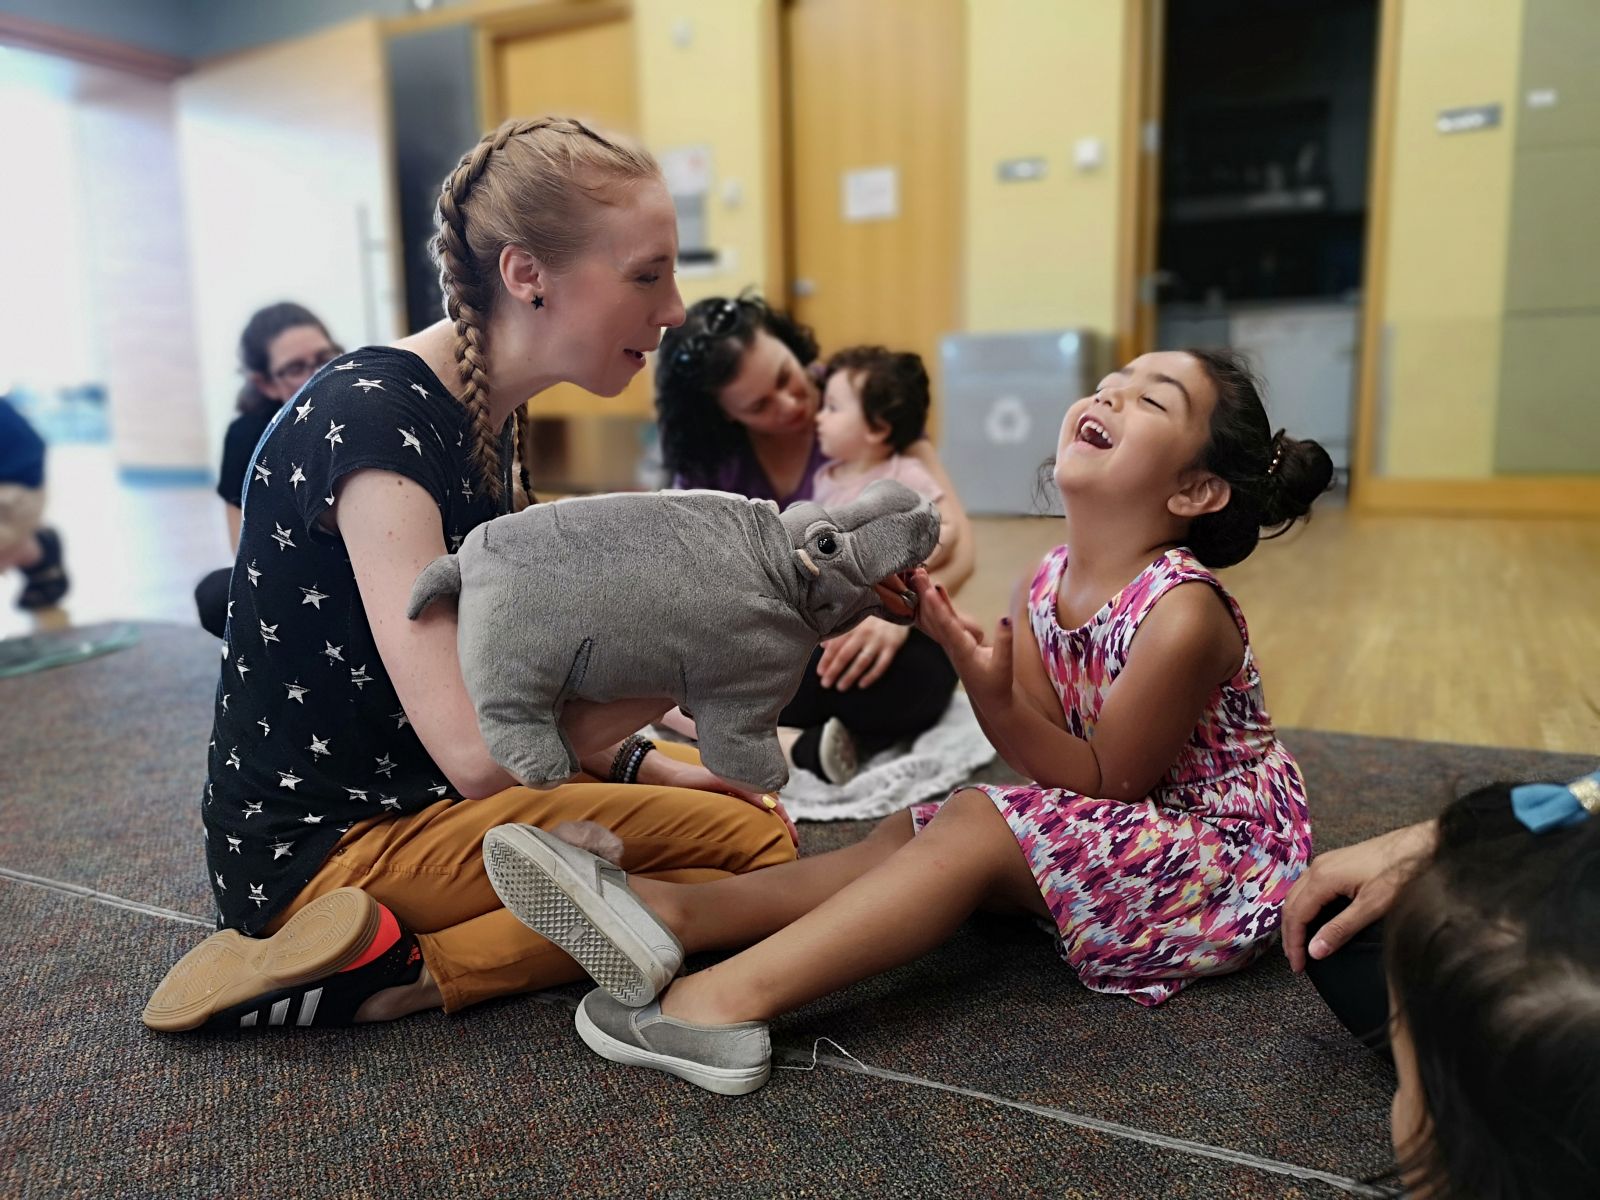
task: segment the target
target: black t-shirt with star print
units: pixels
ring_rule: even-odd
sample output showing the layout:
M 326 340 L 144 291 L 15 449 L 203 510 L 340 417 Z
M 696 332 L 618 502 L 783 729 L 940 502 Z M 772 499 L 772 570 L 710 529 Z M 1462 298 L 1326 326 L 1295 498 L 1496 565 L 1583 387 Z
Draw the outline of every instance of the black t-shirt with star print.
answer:
M 278 414 L 259 444 L 246 477 L 241 536 L 231 583 L 206 787 L 202 799 L 209 871 L 222 925 L 254 934 L 304 887 L 351 825 L 368 818 L 414 812 L 454 793 L 412 729 L 376 648 L 344 544 L 319 522 L 334 503 L 338 480 L 357 469 L 391 470 L 422 485 L 437 503 L 444 543 L 453 551 L 474 527 L 500 512 L 484 493 L 470 457 L 472 438 L 465 412 L 420 358 L 395 348 L 369 346 L 324 366 Z M 510 421 L 501 450 L 509 497 Z

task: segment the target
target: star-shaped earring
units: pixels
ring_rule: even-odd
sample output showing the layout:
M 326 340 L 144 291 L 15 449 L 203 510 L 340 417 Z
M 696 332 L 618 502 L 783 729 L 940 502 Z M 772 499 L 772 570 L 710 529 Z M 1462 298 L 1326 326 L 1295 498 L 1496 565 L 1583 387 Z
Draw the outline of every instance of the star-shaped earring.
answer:
M 545 303 L 542 294 L 535 294 L 531 303 L 535 309 L 540 309 L 544 307 Z

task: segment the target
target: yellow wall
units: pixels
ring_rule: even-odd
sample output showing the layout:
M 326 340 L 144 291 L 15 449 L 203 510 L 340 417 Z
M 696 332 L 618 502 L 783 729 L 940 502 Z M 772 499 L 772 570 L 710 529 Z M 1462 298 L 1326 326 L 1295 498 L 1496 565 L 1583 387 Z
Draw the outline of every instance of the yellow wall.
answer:
M 1383 335 L 1379 396 L 1378 475 L 1405 479 L 1483 479 L 1492 474 L 1516 122 L 1520 108 L 1517 85 L 1524 0 L 1464 4 L 1457 0 L 1401 0 L 1385 272 L 1381 294 Z M 1493 129 L 1445 135 L 1434 128 L 1439 110 L 1488 103 L 1502 105 L 1502 125 Z
M 708 199 L 708 232 L 711 245 L 734 256 L 731 267 L 706 275 L 680 270 L 680 284 L 687 303 L 708 295 L 726 294 L 752 283 L 765 288 L 777 287 L 782 266 L 777 241 L 783 205 L 775 170 L 777 151 L 776 0 L 698 0 L 692 5 L 676 0 L 634 0 L 634 14 L 640 78 L 638 95 L 644 141 L 655 154 L 687 145 L 708 144 L 712 149 L 713 193 Z M 731 183 L 737 186 L 740 198 L 730 206 L 722 190 Z M 687 28 L 687 46 L 675 44 L 681 25 Z
M 992 331 L 1084 326 L 1108 341 L 1116 324 L 1118 223 L 1134 216 L 1119 193 L 1126 4 L 1121 0 L 968 0 L 966 315 L 971 330 Z M 1044 156 L 1048 175 L 1038 182 L 1001 183 L 995 170 L 1001 159 Z M 1073 146 L 1081 138 L 1099 138 L 1105 162 L 1094 172 L 1081 173 L 1073 165 Z

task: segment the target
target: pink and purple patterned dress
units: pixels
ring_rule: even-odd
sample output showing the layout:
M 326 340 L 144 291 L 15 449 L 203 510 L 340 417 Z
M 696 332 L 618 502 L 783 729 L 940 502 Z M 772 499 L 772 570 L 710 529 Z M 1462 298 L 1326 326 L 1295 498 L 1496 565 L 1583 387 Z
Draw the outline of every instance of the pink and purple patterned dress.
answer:
M 1057 618 L 1057 593 L 1067 562 L 1067 546 L 1048 553 L 1030 586 L 1030 622 L 1071 733 L 1091 741 L 1104 699 L 1125 664 L 1140 622 L 1170 588 L 1203 581 L 1226 601 L 1246 646 L 1239 673 L 1216 690 L 1173 766 L 1145 800 L 1131 803 L 1038 786 L 978 785 L 1001 810 L 1023 850 L 1057 926 L 1060 953 L 1089 988 L 1128 995 L 1145 1006 L 1165 1001 L 1195 978 L 1238 970 L 1263 952 L 1278 928 L 1282 901 L 1311 856 L 1311 832 L 1303 780 L 1296 762 L 1278 740 L 1264 704 L 1243 614 L 1219 582 L 1187 549 L 1173 549 L 1152 563 L 1080 628 L 1064 629 Z M 940 804 L 928 802 L 911 809 L 918 830 L 932 818 Z

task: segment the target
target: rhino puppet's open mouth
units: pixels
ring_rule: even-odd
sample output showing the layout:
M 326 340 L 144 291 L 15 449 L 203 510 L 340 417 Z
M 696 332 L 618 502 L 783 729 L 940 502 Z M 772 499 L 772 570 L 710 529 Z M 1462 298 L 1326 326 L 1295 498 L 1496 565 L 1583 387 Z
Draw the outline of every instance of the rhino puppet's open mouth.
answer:
M 895 616 L 903 618 L 911 618 L 915 616 L 918 600 L 916 593 L 905 583 L 901 572 L 896 572 L 874 585 L 874 589 L 885 609 Z

